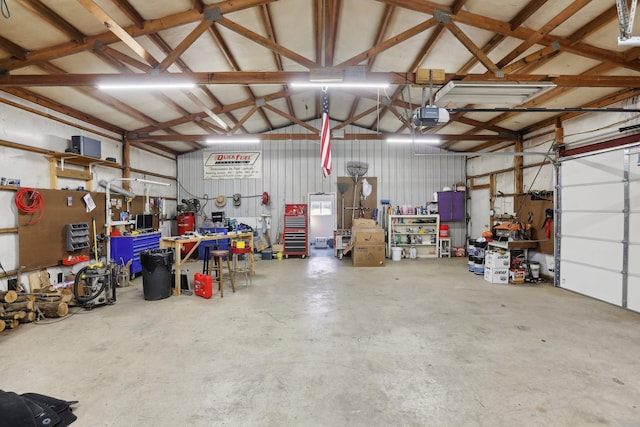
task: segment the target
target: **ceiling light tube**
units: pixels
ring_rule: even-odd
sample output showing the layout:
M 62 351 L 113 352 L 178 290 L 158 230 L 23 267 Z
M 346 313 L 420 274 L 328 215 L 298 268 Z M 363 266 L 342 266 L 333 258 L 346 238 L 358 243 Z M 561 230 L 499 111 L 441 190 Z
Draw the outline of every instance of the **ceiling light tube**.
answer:
M 431 144 L 438 144 L 441 142 L 439 138 L 435 137 L 430 138 L 424 137 L 417 137 L 413 138 L 409 136 L 410 137 L 388 137 L 386 140 L 387 143 L 408 143 Z
M 382 89 L 389 87 L 389 83 L 383 82 L 291 82 L 289 87 L 296 88 L 350 88 L 357 89 L 361 88 Z
M 210 138 L 205 141 L 208 144 L 234 144 L 232 143 L 243 144 L 260 143 L 260 139 L 247 137 L 243 138 L 234 138 L 231 137 L 227 138 Z

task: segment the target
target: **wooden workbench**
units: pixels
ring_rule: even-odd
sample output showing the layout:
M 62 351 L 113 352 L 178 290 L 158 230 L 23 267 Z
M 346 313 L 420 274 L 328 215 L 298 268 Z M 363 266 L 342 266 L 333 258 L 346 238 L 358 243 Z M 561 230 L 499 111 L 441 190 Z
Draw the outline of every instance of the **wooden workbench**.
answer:
M 174 254 L 175 286 L 174 284 L 173 295 L 180 295 L 181 291 L 181 269 L 183 264 L 192 254 L 197 249 L 201 242 L 228 239 L 240 239 L 248 241 L 248 247 L 253 249 L 253 232 L 232 232 L 228 234 L 220 234 L 201 236 L 187 236 L 189 237 L 179 236 L 163 237 L 160 241 L 160 248 L 173 248 Z M 183 258 L 181 255 L 182 246 L 190 243 L 195 244 Z M 250 274 L 253 275 L 255 274 L 252 263 Z

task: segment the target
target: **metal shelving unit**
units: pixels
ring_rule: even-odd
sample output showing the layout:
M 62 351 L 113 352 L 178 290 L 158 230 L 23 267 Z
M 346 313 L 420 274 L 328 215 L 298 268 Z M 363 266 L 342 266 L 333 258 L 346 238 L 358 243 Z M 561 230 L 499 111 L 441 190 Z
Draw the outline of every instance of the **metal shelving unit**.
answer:
M 407 253 L 413 245 L 416 249 L 416 254 L 418 258 L 437 258 L 439 245 L 439 231 L 440 219 L 439 215 L 389 215 L 387 226 L 388 224 L 387 256 L 391 257 L 392 247 L 400 247 L 405 248 Z

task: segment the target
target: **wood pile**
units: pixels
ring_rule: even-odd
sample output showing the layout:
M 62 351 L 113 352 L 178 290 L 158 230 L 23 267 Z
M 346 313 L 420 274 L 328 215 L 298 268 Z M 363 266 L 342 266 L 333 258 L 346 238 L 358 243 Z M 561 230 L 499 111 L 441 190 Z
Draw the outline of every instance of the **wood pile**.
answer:
M 67 289 L 42 292 L 44 290 L 39 288 L 38 293 L 18 293 L 12 290 L 6 291 L 0 291 L 0 331 L 7 329 L 15 329 L 22 323 L 27 323 L 39 320 L 39 316 L 50 318 L 63 317 L 68 314 L 68 303 L 72 297 L 71 291 Z

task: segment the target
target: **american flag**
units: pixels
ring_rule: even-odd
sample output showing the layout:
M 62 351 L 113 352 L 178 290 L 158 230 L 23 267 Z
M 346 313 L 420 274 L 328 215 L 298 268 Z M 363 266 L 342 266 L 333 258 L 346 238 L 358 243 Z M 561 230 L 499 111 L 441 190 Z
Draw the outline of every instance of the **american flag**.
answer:
M 321 131 L 321 166 L 323 170 L 323 176 L 326 177 L 331 174 L 331 149 L 329 121 L 328 106 L 328 101 L 327 94 L 324 92 L 323 99 L 322 130 Z

